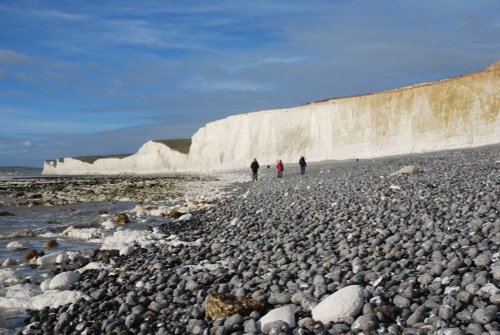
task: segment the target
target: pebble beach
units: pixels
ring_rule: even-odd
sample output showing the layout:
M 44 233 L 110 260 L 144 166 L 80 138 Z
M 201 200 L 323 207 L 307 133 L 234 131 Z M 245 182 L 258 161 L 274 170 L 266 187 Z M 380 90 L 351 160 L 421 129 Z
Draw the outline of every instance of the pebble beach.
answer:
M 276 179 L 274 166 L 261 165 L 258 182 L 250 182 L 250 170 L 238 171 L 213 193 L 202 196 L 201 190 L 183 205 L 162 207 L 159 199 L 148 202 L 146 197 L 125 213 L 133 222 L 154 215 L 156 219 L 149 235 L 114 248 L 112 244 L 79 257 L 70 257 L 46 280 L 36 284 L 46 291 L 73 292 L 75 297 L 70 303 L 30 310 L 20 334 L 305 334 L 500 334 L 500 145 L 386 158 L 310 163 L 304 176 L 300 174 L 298 164 L 285 164 L 284 178 Z

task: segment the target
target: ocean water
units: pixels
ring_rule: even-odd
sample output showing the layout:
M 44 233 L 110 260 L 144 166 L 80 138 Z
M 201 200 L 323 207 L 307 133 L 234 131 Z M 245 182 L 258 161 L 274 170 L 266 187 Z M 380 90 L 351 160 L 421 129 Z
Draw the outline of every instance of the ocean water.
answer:
M 0 180 L 7 180 L 17 178 L 24 178 L 37 177 L 41 176 L 42 169 L 40 168 L 24 167 L 0 167 Z

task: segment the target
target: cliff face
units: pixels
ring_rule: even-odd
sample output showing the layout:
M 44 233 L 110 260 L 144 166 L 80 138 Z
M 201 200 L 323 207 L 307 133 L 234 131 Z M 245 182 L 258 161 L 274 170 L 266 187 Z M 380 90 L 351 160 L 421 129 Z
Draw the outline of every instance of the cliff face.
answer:
M 111 174 L 154 174 L 159 173 L 174 172 L 185 168 L 187 160 L 187 155 L 173 150 L 163 143 L 149 141 L 142 146 L 136 154 L 121 158 L 104 158 L 95 160 L 93 163 L 88 163 L 78 159 L 70 158 L 64 158 L 63 160 L 51 161 L 46 161 L 44 165 L 43 174 L 80 175 Z
M 253 157 L 264 163 L 275 162 L 278 158 L 296 163 L 302 154 L 310 161 L 334 159 L 365 158 L 485 145 L 500 142 L 500 69 L 491 66 L 488 70 L 470 75 L 373 94 L 318 102 L 293 108 L 265 111 L 233 116 L 209 124 L 202 128 L 194 135 L 190 153 L 191 161 L 201 166 L 207 165 L 214 169 L 235 168 L 248 165 Z
M 262 164 L 272 164 L 278 159 L 295 164 L 302 155 L 309 161 L 336 159 L 365 158 L 457 148 L 470 147 L 500 143 L 500 61 L 484 71 L 446 80 L 421 84 L 373 94 L 322 101 L 292 108 L 261 111 L 233 116 L 207 124 L 193 135 L 189 155 L 163 149 L 149 150 L 147 155 L 141 153 L 144 147 L 136 154 L 116 162 L 97 160 L 88 173 L 148 173 L 174 171 L 200 171 L 229 169 L 247 167 L 255 156 Z M 44 169 L 44 173 L 68 174 L 83 169 L 84 165 L 65 159 L 63 164 L 57 163 L 55 167 Z

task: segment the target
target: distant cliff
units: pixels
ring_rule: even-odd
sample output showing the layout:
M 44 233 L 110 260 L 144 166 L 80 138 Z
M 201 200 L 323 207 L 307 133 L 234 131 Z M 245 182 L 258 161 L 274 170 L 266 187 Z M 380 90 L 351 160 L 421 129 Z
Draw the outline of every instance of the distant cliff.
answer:
M 205 171 L 231 169 L 247 167 L 255 156 L 263 164 L 275 162 L 278 158 L 286 162 L 297 162 L 302 154 L 309 161 L 337 159 L 366 158 L 458 148 L 472 147 L 500 143 L 500 61 L 481 72 L 372 94 L 321 101 L 291 108 L 268 110 L 231 116 L 208 124 L 201 128 L 193 135 L 189 151 L 179 152 L 160 142 L 148 142 L 135 154 L 127 157 L 97 159 L 92 164 L 65 157 L 62 161 L 46 161 L 43 174 L 106 174 L 129 173 L 157 173 L 177 171 Z

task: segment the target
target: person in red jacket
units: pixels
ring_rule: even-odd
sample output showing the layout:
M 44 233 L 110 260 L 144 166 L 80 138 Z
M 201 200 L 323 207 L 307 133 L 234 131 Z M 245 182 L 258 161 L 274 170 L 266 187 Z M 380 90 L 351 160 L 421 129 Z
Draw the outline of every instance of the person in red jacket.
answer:
M 278 172 L 277 171 L 277 176 L 278 178 L 282 178 L 282 175 L 284 168 L 283 164 L 281 160 L 279 160 L 276 167 Z

